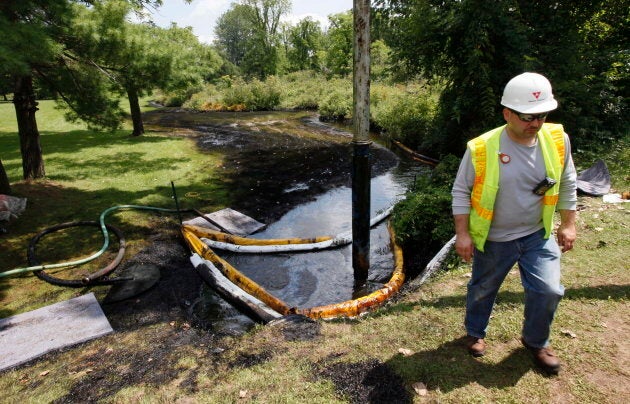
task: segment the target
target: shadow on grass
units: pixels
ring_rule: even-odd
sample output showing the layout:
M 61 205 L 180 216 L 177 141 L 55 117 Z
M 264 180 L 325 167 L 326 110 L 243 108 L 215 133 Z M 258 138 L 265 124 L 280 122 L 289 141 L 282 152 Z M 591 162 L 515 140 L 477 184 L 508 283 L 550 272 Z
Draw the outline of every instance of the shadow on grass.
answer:
M 75 130 L 64 132 L 40 132 L 40 140 L 45 163 L 51 154 L 70 156 L 65 158 L 55 157 L 56 163 L 60 163 L 71 173 L 79 167 L 98 166 L 105 164 L 109 167 L 110 164 L 121 166 L 127 170 L 132 166 L 129 162 L 142 157 L 142 154 L 125 153 L 115 154 L 106 162 L 101 159 L 90 159 L 88 155 L 84 160 L 73 157 L 81 153 L 83 149 L 89 148 L 108 149 L 114 149 L 119 147 L 162 143 L 166 141 L 171 141 L 170 137 L 158 136 L 129 136 L 128 131 L 98 132 L 86 130 Z M 7 173 L 16 172 L 21 172 L 22 161 L 18 134 L 14 132 L 0 132 L 0 148 Z M 164 164 L 177 162 L 173 160 Z M 64 180 L 69 178 L 58 178 Z
M 475 383 L 489 389 L 496 388 L 508 388 L 516 385 L 526 372 L 532 369 L 533 365 L 527 351 L 523 348 L 516 349 L 498 363 L 487 363 L 484 358 L 478 359 L 474 358 L 468 354 L 461 338 L 444 343 L 435 349 L 419 352 L 409 356 L 397 355 L 393 357 L 386 363 L 411 384 L 418 382 L 423 382 L 429 390 L 438 390 L 444 393 Z
M 120 176 L 130 171 L 130 161 L 134 161 L 142 162 L 145 158 L 145 153 L 130 152 L 124 153 L 117 153 L 110 156 L 106 162 L 101 158 L 86 158 L 82 160 L 80 164 L 76 164 L 76 159 L 72 158 L 55 158 L 55 164 L 61 165 L 68 170 L 64 173 L 55 173 L 54 178 L 60 181 L 71 181 L 99 177 L 105 172 L 109 176 Z M 181 159 L 173 158 L 162 158 L 160 159 L 151 159 L 150 164 L 152 170 L 167 170 L 179 163 L 181 163 Z M 106 167 L 100 168 L 104 163 Z

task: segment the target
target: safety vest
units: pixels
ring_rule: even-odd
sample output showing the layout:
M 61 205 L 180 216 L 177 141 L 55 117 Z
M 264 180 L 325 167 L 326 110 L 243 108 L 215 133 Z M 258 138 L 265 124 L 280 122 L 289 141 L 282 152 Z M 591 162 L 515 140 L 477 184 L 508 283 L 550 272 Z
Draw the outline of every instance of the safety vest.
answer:
M 505 125 L 488 132 L 468 142 L 468 144 L 475 173 L 475 178 L 471 196 L 471 210 L 469 218 L 469 232 L 475 246 L 478 250 L 483 251 L 493 216 L 493 209 L 499 185 L 499 170 L 500 136 L 506 125 Z M 545 239 L 550 237 L 553 225 L 553 218 L 559 196 L 560 180 L 563 171 L 565 158 L 564 131 L 562 125 L 545 123 L 537 134 L 544 160 L 547 176 L 555 180 L 556 184 L 546 192 L 542 198 L 543 208 L 542 217 L 545 230 Z

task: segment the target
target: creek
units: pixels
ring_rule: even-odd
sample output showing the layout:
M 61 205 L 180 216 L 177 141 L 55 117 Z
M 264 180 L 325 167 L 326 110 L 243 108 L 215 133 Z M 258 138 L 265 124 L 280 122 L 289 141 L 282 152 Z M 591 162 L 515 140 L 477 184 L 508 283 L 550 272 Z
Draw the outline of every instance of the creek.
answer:
M 335 303 L 363 296 L 381 287 L 390 278 L 393 267 L 393 256 L 390 246 L 390 239 L 386 220 L 370 229 L 370 265 L 367 284 L 355 285 L 352 264 L 352 245 L 316 252 L 265 254 L 245 254 L 214 250 L 236 268 L 292 307 L 309 307 Z M 270 224 L 262 231 L 249 236 L 253 238 L 275 238 L 333 236 L 352 229 L 352 192 L 350 186 L 334 187 L 318 195 L 312 200 L 293 207 L 278 220 Z M 391 206 L 404 197 L 405 193 L 418 177 L 426 175 L 428 167 L 409 158 L 394 149 L 387 153 L 395 153 L 396 165 L 381 175 L 372 176 L 371 184 L 371 217 Z M 237 312 L 204 286 L 200 298 L 194 306 L 194 313 L 197 318 L 212 324 L 213 329 L 238 333 L 251 327 L 253 323 Z M 309 186 L 310 177 L 288 185 L 278 192 L 285 194 L 302 191 Z M 373 148 L 387 148 L 386 141 L 376 134 L 372 134 Z M 332 129 L 351 137 L 347 127 L 338 126 Z M 282 164 L 281 156 L 276 164 Z M 332 170 L 343 168 L 331 166 Z M 271 154 L 265 158 L 274 158 Z M 312 122 L 319 126 L 323 124 Z

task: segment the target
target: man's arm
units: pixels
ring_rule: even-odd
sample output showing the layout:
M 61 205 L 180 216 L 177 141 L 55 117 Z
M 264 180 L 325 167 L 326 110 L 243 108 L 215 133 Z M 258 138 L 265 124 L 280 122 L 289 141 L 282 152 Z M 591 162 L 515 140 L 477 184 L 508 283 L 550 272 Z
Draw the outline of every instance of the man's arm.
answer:
M 470 236 L 468 229 L 469 218 L 469 214 L 453 214 L 454 219 L 456 235 L 456 241 L 455 246 L 457 254 L 466 262 L 470 262 L 474 251 L 472 239 Z
M 563 253 L 572 249 L 577 235 L 575 221 L 576 217 L 577 193 L 577 175 L 571 153 L 571 144 L 568 135 L 565 133 L 565 163 L 560 185 L 558 205 L 556 210 L 560 213 L 561 223 L 557 231 L 557 239 Z
M 469 218 L 471 207 L 471 203 L 470 198 L 475 176 L 474 168 L 471 159 L 470 150 L 467 149 L 461 161 L 452 189 L 452 209 L 455 226 L 456 238 L 455 248 L 458 255 L 467 263 L 471 260 L 473 253 L 473 243 L 469 233 Z

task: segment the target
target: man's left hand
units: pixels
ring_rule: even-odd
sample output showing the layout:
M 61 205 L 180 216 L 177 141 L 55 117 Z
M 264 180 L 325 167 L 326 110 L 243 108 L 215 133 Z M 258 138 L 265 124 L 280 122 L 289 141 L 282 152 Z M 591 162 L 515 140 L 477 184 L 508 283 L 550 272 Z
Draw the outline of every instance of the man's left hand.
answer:
M 574 245 L 576 238 L 576 229 L 574 224 L 561 224 L 557 232 L 557 240 L 562 252 L 566 252 L 572 249 Z

